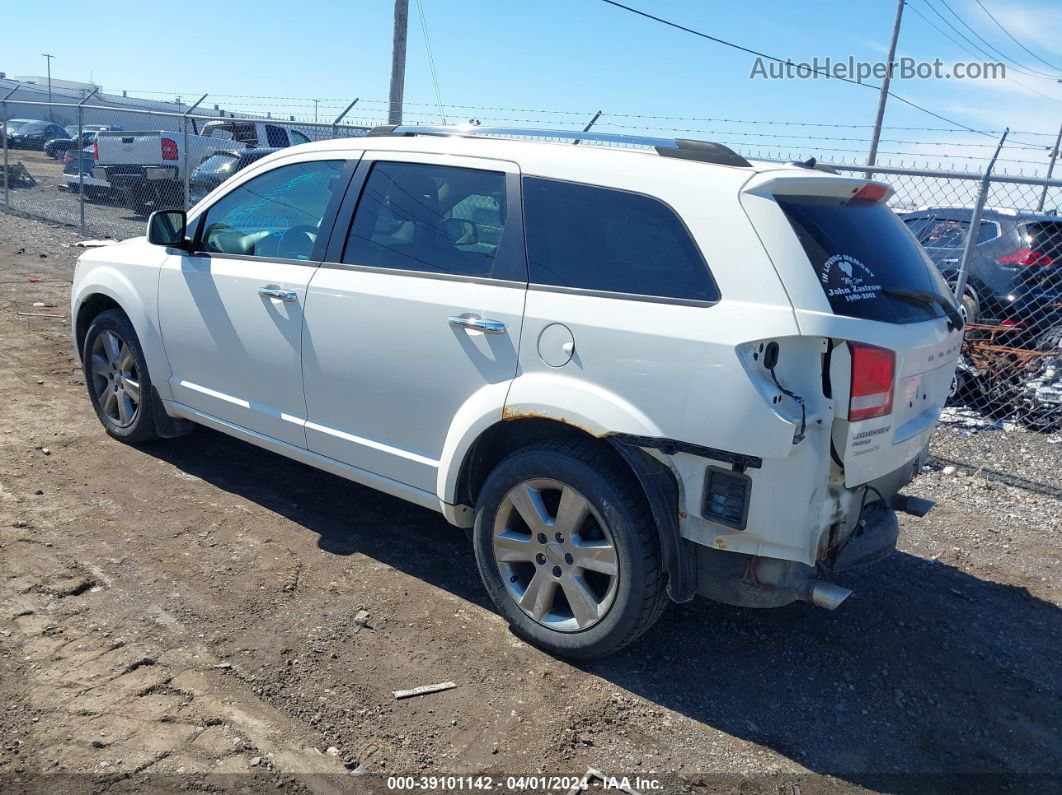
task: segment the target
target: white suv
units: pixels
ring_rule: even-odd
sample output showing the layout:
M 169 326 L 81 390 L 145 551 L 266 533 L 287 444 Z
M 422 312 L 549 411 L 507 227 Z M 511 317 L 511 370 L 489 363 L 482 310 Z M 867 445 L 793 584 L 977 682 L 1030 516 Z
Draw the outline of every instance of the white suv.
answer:
M 491 598 L 519 636 L 559 654 L 583 658 L 613 652 L 649 629 L 666 603 L 701 595 L 736 605 L 773 607 L 801 599 L 833 608 L 850 592 L 825 578 L 890 554 L 899 534 L 894 508 L 923 514 L 929 503 L 896 494 L 917 471 L 951 384 L 962 325 L 944 281 L 886 201 L 887 185 L 825 173 L 809 164 L 750 163 L 720 144 L 560 132 L 544 133 L 567 144 L 527 140 L 525 130 L 381 127 L 365 138 L 333 140 L 289 148 L 262 159 L 227 181 L 191 210 L 154 213 L 147 236 L 87 252 L 79 260 L 71 294 L 74 335 L 93 405 L 108 434 L 130 443 L 179 434 L 197 423 L 434 510 L 470 531 L 479 570 Z

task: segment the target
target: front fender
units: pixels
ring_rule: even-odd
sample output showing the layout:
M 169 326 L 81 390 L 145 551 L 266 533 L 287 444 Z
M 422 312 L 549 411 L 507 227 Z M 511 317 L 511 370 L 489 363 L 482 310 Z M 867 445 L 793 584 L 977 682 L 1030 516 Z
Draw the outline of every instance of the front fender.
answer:
M 80 274 L 71 291 L 71 325 L 72 339 L 78 359 L 82 356 L 77 344 L 78 317 L 88 299 L 98 295 L 111 299 L 125 312 L 133 326 L 147 362 L 152 382 L 163 399 L 171 398 L 168 381 L 170 370 L 163 346 L 156 313 L 158 269 L 138 269 L 131 275 L 111 264 L 95 264 Z

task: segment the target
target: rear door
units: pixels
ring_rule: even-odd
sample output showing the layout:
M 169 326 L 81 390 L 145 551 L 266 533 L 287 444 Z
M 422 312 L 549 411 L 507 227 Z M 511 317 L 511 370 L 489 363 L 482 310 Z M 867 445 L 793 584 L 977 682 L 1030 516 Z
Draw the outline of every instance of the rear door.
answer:
M 925 249 L 951 285 L 956 281 L 973 210 L 942 208 L 902 217 L 905 223 Z M 993 309 L 990 299 L 994 296 L 1006 295 L 1013 287 L 1013 270 L 1000 263 L 999 258 L 1008 249 L 1004 226 L 999 220 L 982 219 L 979 223 L 970 269 L 970 284 L 975 287 L 984 309 Z
M 366 152 L 345 202 L 345 218 L 358 204 L 351 223 L 337 223 L 328 257 L 310 284 L 303 347 L 308 447 L 313 451 L 435 495 L 446 436 L 455 418 L 466 409 L 478 417 L 484 407 L 495 407 L 500 421 L 506 391 L 516 372 L 526 284 L 517 166 L 510 162 L 443 155 L 390 152 Z
M 954 299 L 941 274 L 897 215 L 885 203 L 891 192 L 885 185 L 838 177 L 767 174 L 742 199 L 769 249 L 793 302 L 802 333 L 830 338 L 827 384 L 835 403 L 834 444 L 844 463 L 846 485 L 856 486 L 901 468 L 917 458 L 929 440 L 949 391 L 963 332 L 952 324 L 942 303 L 955 310 Z

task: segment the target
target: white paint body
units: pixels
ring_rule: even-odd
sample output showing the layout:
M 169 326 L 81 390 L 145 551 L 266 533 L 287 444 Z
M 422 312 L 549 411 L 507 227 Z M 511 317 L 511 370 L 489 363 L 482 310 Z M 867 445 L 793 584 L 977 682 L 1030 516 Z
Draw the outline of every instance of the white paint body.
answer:
M 186 257 L 137 239 L 83 254 L 73 284 L 73 314 L 91 294 L 103 293 L 122 305 L 136 329 L 165 410 L 347 478 L 441 511 L 454 523 L 471 524 L 471 510 L 456 503 L 463 459 L 482 432 L 507 418 L 530 416 L 557 419 L 597 436 L 620 433 L 675 440 L 762 458 L 762 468 L 750 470 L 752 497 L 746 530 L 733 530 L 702 517 L 705 466 L 718 463 L 693 454 L 649 451 L 674 471 L 680 488 L 680 532 L 689 540 L 717 548 L 812 564 L 832 523 L 851 506 L 852 487 L 912 464 L 926 446 L 946 396 L 960 336 L 936 321 L 901 326 L 834 316 L 795 235 L 768 194 L 780 181 L 801 181 L 810 190 L 845 191 L 860 181 L 774 164 L 727 167 L 660 157 L 656 153 L 518 141 L 421 136 L 334 140 L 287 149 L 256 162 L 219 187 L 190 211 L 190 224 L 221 195 L 281 163 L 318 159 L 397 160 L 475 167 L 636 191 L 667 202 L 682 218 L 712 271 L 723 299 L 710 307 L 537 288 L 533 285 L 440 279 L 423 274 L 239 259 Z M 858 340 L 897 351 L 898 390 L 916 383 L 928 397 L 887 417 L 854 424 L 859 431 L 889 426 L 876 450 L 858 460 L 846 453 L 848 360 L 845 346 L 836 347 L 829 376 L 836 387 L 831 398 L 823 396 L 822 358 L 831 340 Z M 777 388 L 755 354 L 766 339 L 779 342 L 779 381 L 806 400 L 807 438 L 794 445 L 801 412 Z M 451 327 L 446 319 L 463 312 L 504 322 L 505 334 L 489 335 Z M 298 301 L 281 304 L 258 296 L 257 288 L 266 284 L 295 291 Z M 831 460 L 831 436 L 846 465 L 843 474 Z

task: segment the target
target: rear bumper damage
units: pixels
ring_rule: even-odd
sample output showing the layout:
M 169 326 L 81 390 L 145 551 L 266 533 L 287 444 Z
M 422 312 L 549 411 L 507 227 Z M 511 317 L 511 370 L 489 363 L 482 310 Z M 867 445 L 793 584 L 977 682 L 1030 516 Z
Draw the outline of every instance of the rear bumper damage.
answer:
M 873 564 L 885 559 L 895 550 L 900 530 L 896 511 L 878 500 L 865 507 L 853 531 L 813 566 L 798 562 L 719 550 L 697 545 L 697 594 L 733 606 L 765 608 L 778 607 L 800 600 L 834 610 L 851 594 L 850 590 L 834 584 L 825 579 L 837 574 Z

